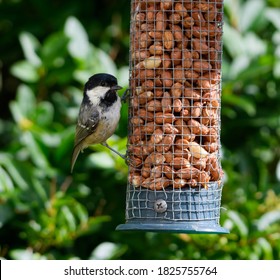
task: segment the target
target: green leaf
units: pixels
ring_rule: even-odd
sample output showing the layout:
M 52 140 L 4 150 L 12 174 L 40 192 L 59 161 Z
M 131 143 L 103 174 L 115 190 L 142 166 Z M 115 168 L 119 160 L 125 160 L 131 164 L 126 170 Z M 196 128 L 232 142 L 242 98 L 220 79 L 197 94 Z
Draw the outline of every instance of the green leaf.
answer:
M 31 118 L 32 114 L 33 116 L 36 109 L 36 100 L 33 92 L 29 86 L 22 84 L 18 87 L 16 99 L 19 105 L 21 111 L 26 118 Z
M 117 72 L 117 76 L 116 76 L 118 80 L 118 84 L 121 85 L 123 86 L 121 87 L 127 87 L 129 83 L 129 68 L 128 66 L 124 66 L 120 68 L 119 68 Z
M 223 37 L 224 45 L 227 50 L 231 56 L 233 58 L 238 56 L 241 55 L 245 54 L 245 47 L 242 36 L 239 32 L 227 23 L 224 24 Z
M 280 31 L 280 8 L 276 9 L 278 8 L 266 8 L 265 14 L 268 20 Z
M 25 118 L 25 116 L 24 116 L 22 111 L 21 110 L 19 105 L 18 102 L 14 101 L 11 101 L 9 105 L 10 110 L 12 114 L 13 118 L 16 123 L 20 123 L 23 118 Z
M 0 192 L 6 192 L 8 193 L 13 191 L 14 190 L 14 186 L 11 178 L 7 172 L 0 166 Z
M 257 239 L 257 243 L 261 248 L 264 254 L 264 258 L 261 259 L 272 260 L 273 258 L 273 250 L 272 246 L 265 238 L 261 237 Z
M 43 206 L 48 200 L 48 196 L 46 192 L 46 191 L 43 186 L 42 181 L 40 181 L 36 178 L 32 178 L 32 184 L 31 184 L 34 190 L 34 191 L 40 200 Z
M 32 159 L 32 160 L 37 167 L 38 168 L 45 172 L 50 172 L 50 168 L 49 163 L 45 155 L 40 147 L 36 141 L 33 136 L 30 132 L 25 132 L 23 136 L 23 141 L 27 148 Z
M 256 33 L 251 32 L 247 32 L 245 36 L 244 37 L 244 42 L 246 50 L 247 55 L 251 58 L 256 58 L 261 55 L 264 54 L 265 54 L 267 46 L 266 47 L 266 42 L 264 41 L 255 34 Z
M 51 103 L 47 101 L 43 101 L 38 104 L 36 110 L 36 119 L 33 121 L 37 122 L 35 123 L 41 127 L 46 127 L 52 124 L 53 123 L 54 113 L 54 108 L 52 104 Z
M 10 255 L 12 259 L 17 260 L 46 260 L 47 258 L 45 256 L 41 255 L 38 253 L 33 253 L 32 249 L 28 249 L 30 248 L 26 249 L 17 249 L 11 250 Z
M 243 220 L 242 219 L 239 213 L 238 213 L 234 211 L 228 211 L 227 214 L 228 218 L 231 219 L 231 220 L 237 228 L 241 236 L 246 237 L 248 236 L 249 230 L 247 226 Z
M 278 79 L 280 78 L 280 59 L 276 59 L 275 64 L 274 62 L 273 73 L 275 78 Z M 280 51 L 280 48 L 279 49 Z
M 74 141 L 74 133 L 75 129 L 74 126 L 72 126 L 60 132 L 59 135 L 60 139 L 63 139 L 63 141 L 61 141 L 56 150 L 55 157 L 57 161 L 61 161 L 64 160 L 68 155 L 69 157 L 69 150 L 72 150 Z
M 74 78 L 78 81 L 84 84 L 90 76 L 94 73 L 108 73 L 117 76 L 117 68 L 114 62 L 108 54 L 102 50 L 96 47 L 92 46 L 90 46 L 90 50 L 89 55 L 86 61 L 85 62 L 85 67 L 81 69 L 77 69 L 74 73 Z
M 22 32 L 19 36 L 19 40 L 24 53 L 24 55 L 29 63 L 36 67 L 40 66 L 41 64 L 41 60 L 37 53 L 37 51 L 40 46 L 40 44 L 36 37 L 34 36 L 30 33 L 26 32 Z
M 117 76 L 117 68 L 114 62 L 110 56 L 100 48 L 92 47 L 92 52 L 93 58 L 99 63 L 95 63 L 95 68 L 97 69 L 93 72 L 102 72 L 109 73 L 115 76 Z
M 55 148 L 62 144 L 64 145 L 64 139 L 61 139 L 59 134 L 55 133 L 52 133 L 42 132 L 37 135 L 41 142 L 47 147 L 51 148 Z
M 245 54 L 241 55 L 239 55 L 235 57 L 232 61 L 231 65 L 229 69 L 229 72 L 231 79 L 236 78 L 240 73 L 246 69 L 248 69 L 248 65 L 250 64 L 250 60 L 248 56 Z
M 88 160 L 90 164 L 90 166 L 94 166 L 94 167 L 103 169 L 114 168 L 115 164 L 113 158 L 106 152 L 99 152 L 97 153 L 92 153 L 88 158 Z
M 259 17 L 260 19 L 260 17 L 264 10 L 265 6 L 265 4 L 263 0 L 257 0 L 259 1 L 253 0 L 246 0 L 241 9 L 240 10 L 241 15 L 240 17 L 239 24 L 239 28 L 244 32 L 248 30 Z
M 259 220 L 257 222 L 257 227 L 259 231 L 264 231 L 268 229 L 272 224 L 278 221 L 280 221 L 280 211 L 278 210 L 275 210 L 268 212 L 261 216 Z
M 109 260 L 114 258 L 121 250 L 122 246 L 111 242 L 103 242 L 96 247 L 91 254 L 90 258 L 88 259 L 95 260 Z
M 238 96 L 233 94 L 224 94 L 223 97 L 223 102 L 226 104 L 230 104 L 238 107 L 243 110 L 250 116 L 254 116 L 256 113 L 256 111 L 255 104 L 245 97 Z
M 70 39 L 68 46 L 69 53 L 75 58 L 83 60 L 86 60 L 88 56 L 89 52 L 90 45 L 89 43 L 88 36 L 84 28 L 77 18 L 70 16 L 67 20 L 65 24 L 64 31 L 65 33 Z
M 59 32 L 51 35 L 45 40 L 43 45 L 41 49 L 42 56 L 44 63 L 45 66 L 50 67 L 60 67 L 64 65 L 65 63 L 65 59 L 67 51 L 67 45 L 69 41 L 69 38 L 65 37 L 64 33 L 63 32 Z
M 62 206 L 60 214 L 63 219 L 66 223 L 68 227 L 69 231 L 75 231 L 76 229 L 76 223 L 75 218 L 72 212 L 68 206 Z
M 73 212 L 78 219 L 80 224 L 81 224 L 81 226 L 87 225 L 86 224 L 88 220 L 88 215 L 87 211 L 85 207 L 78 203 L 75 203 L 75 205 L 73 209 Z
M 20 79 L 25 82 L 31 82 L 29 83 L 37 82 L 39 79 L 39 75 L 35 66 L 30 63 L 31 62 L 25 61 L 18 61 L 20 62 L 16 62 L 11 68 L 11 73 L 16 77 Z
M 10 155 L 2 153 L 0 155 L 0 164 L 4 166 L 7 171 L 11 176 L 13 181 L 16 183 L 19 188 L 23 190 L 27 190 L 28 189 L 28 185 L 21 173 L 22 171 L 15 160 Z

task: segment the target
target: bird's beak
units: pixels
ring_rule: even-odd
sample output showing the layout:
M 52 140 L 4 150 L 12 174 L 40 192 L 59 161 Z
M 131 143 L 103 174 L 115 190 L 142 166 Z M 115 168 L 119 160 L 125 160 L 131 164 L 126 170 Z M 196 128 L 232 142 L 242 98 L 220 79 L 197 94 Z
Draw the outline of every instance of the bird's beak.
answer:
M 112 85 L 111 90 L 118 90 L 122 89 L 122 87 L 118 85 L 114 86 L 113 87 Z

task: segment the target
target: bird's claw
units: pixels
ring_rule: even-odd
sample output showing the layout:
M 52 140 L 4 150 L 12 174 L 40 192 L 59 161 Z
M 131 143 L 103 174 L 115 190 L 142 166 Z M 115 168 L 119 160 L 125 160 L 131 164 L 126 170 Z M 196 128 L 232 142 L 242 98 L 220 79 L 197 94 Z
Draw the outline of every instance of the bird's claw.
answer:
M 126 89 L 126 90 L 123 94 L 121 98 L 121 102 L 126 103 L 130 94 L 130 89 Z

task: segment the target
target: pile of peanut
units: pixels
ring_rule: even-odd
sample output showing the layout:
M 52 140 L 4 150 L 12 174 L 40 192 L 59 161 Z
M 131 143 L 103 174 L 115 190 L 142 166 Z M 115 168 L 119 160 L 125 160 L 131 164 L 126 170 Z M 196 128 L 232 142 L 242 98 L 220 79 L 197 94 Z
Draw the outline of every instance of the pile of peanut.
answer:
M 129 136 L 128 149 L 130 157 L 129 183 L 135 187 L 143 187 L 155 190 L 161 190 L 169 186 L 174 188 L 191 187 L 208 187 L 209 182 L 220 182 L 223 174 L 220 164 L 220 101 L 221 73 L 222 0 L 195 1 L 179 0 L 156 0 L 152 1 L 134 0 L 132 4 L 131 35 L 131 69 L 130 86 L 131 90 L 129 112 Z

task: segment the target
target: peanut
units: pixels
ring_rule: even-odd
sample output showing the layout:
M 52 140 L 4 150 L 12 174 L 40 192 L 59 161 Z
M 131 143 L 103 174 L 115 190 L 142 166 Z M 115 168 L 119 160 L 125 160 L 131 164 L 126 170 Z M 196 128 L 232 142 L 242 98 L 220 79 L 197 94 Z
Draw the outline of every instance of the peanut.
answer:
M 196 118 L 200 117 L 202 110 L 202 103 L 200 102 L 194 102 L 191 112 L 191 116 L 195 118 Z
M 130 158 L 132 166 L 138 167 L 142 165 L 142 159 L 134 156 Z
M 174 46 L 174 39 L 173 35 L 171 31 L 165 31 L 164 34 L 163 38 L 164 46 L 167 49 L 172 49 Z
M 175 13 L 171 13 L 171 15 L 169 17 L 169 21 L 173 23 L 173 24 L 177 24 L 180 23 L 181 19 L 181 16 L 177 13 L 173 12 Z
M 172 51 L 171 54 L 171 60 L 172 60 L 174 65 L 179 65 L 181 63 L 182 59 L 182 51 L 178 48 L 175 47 Z
M 190 162 L 186 159 L 181 157 L 175 157 L 171 163 L 171 164 L 175 169 L 186 168 L 191 167 L 191 166 Z
M 174 152 L 174 156 L 177 157 L 182 157 L 188 160 L 189 162 L 191 158 L 191 155 L 189 151 L 188 150 L 184 150 L 176 148 Z
M 189 148 L 190 153 L 196 158 L 201 159 L 199 158 L 203 158 L 207 156 L 208 156 L 208 152 L 202 147 L 197 143 L 195 142 L 190 142 L 188 146 Z
M 174 83 L 171 89 L 171 95 L 175 98 L 180 98 L 182 94 L 183 87 L 181 83 L 176 82 L 175 85 Z
M 162 174 L 162 166 L 156 165 L 158 166 L 154 166 L 151 170 L 150 175 L 150 177 L 154 179 L 156 178 L 160 178 Z
M 188 182 L 187 180 L 179 178 L 177 178 L 175 179 L 173 184 L 175 189 L 177 188 L 181 188 L 185 186 Z
M 186 28 L 192 27 L 194 24 L 194 19 L 191 17 L 185 17 L 183 20 L 183 26 Z
M 184 18 L 185 17 L 188 15 L 187 12 L 186 8 L 184 7 L 182 3 L 176 3 L 175 6 L 175 10 L 180 16 Z
M 137 188 L 140 187 L 143 181 L 143 178 L 139 175 L 133 174 L 133 177 L 132 174 L 130 174 L 129 181 L 133 187 Z
M 161 106 L 161 102 L 157 100 L 152 100 L 148 102 L 147 105 L 147 110 L 150 112 L 160 112 L 162 108 Z
M 200 172 L 197 168 L 192 167 L 188 167 L 186 168 L 180 169 L 176 172 L 176 176 L 179 178 L 184 179 L 189 179 L 196 178 L 198 177 Z
M 162 142 L 158 145 L 156 147 L 157 152 L 163 153 L 167 153 L 165 152 L 169 151 L 170 147 L 173 145 L 175 137 L 174 135 L 169 135 L 171 134 L 167 135 L 163 138 Z
M 171 182 L 165 177 L 157 178 L 153 179 L 149 177 L 142 182 L 142 186 L 148 188 L 152 190 L 161 190 L 167 187 Z
M 183 150 L 187 150 L 189 145 L 189 141 L 188 141 L 185 139 L 179 139 L 175 141 L 176 148 Z
M 160 57 L 158 56 L 150 56 L 150 57 L 145 59 L 143 63 L 145 68 L 147 69 L 151 69 L 158 68 L 161 64 L 162 62 Z M 153 74 L 152 77 L 154 74 L 153 72 Z
M 155 130 L 151 137 L 150 142 L 153 144 L 157 144 L 161 142 L 164 136 L 163 135 L 163 131 L 159 128 Z
M 164 154 L 166 161 L 166 163 L 170 164 L 173 158 L 173 153 L 172 155 L 171 151 L 169 151 L 165 153 Z
M 164 112 L 169 113 L 171 112 L 171 108 L 172 102 L 171 97 L 169 93 L 170 92 L 164 92 L 163 95 L 161 103 L 163 113 Z
M 168 113 L 158 112 L 157 114 L 156 112 L 155 119 L 155 123 L 158 124 L 173 123 L 175 119 L 175 117 L 172 113 Z
M 151 44 L 152 42 L 152 38 L 146 33 L 142 33 L 140 36 L 140 42 L 139 40 L 140 48 L 146 49 L 144 48 L 148 48 Z
M 163 53 L 163 45 L 162 47 L 161 43 L 158 42 L 154 44 L 149 47 L 149 52 L 153 55 L 162 55 Z
M 130 121 L 133 126 L 139 126 L 144 124 L 144 120 L 142 118 L 135 116 L 133 117 L 132 117 Z
M 138 100 L 139 104 L 144 104 L 151 100 L 152 100 L 154 95 L 152 91 L 146 91 L 148 92 L 144 92 L 140 94 L 139 93 Z
M 160 11 L 160 13 L 159 11 L 156 15 L 156 29 L 157 31 L 161 31 L 165 30 L 167 22 L 166 19 L 165 13 L 164 13 Z
M 170 56 L 166 53 L 164 53 L 162 57 L 162 62 L 164 70 L 165 69 L 169 69 L 171 66 L 172 62 Z
M 179 113 L 182 109 L 182 103 L 180 99 L 174 99 L 173 104 L 174 112 Z
M 173 82 L 172 74 L 171 71 L 163 71 L 161 74 L 162 82 L 164 87 L 169 88 L 172 86 Z
M 149 166 L 143 166 L 141 170 L 141 173 L 142 177 L 146 178 L 150 177 L 151 169 Z
M 173 0 L 162 0 L 160 4 L 160 8 L 163 10 L 170 10 L 172 8 L 172 4 Z
M 156 124 L 153 122 L 149 122 L 147 123 L 146 124 L 146 125 L 142 127 L 142 132 L 146 134 L 151 134 L 155 131 L 156 127 Z
M 183 33 L 182 28 L 178 25 L 172 25 L 171 27 L 172 33 L 173 31 L 174 40 L 178 42 L 181 42 L 183 39 Z
M 147 34 L 149 34 L 149 36 L 155 39 L 161 39 L 162 35 L 162 32 L 158 31 L 151 31 Z
M 167 134 L 175 134 L 179 133 L 179 131 L 176 127 L 169 123 L 165 123 L 164 125 L 163 123 L 163 132 Z
M 174 178 L 174 174 L 175 174 L 173 169 L 169 166 L 168 165 L 164 165 L 163 168 L 163 172 L 165 176 L 169 179 L 173 179 Z
M 210 133 L 209 132 L 209 128 L 206 126 L 193 119 L 192 119 L 188 121 L 188 125 L 190 129 L 191 133 L 193 133 L 197 135 L 202 135 L 206 135 L 205 138 L 206 137 L 208 136 L 206 134 Z
M 144 163 L 144 165 L 159 165 L 164 163 L 165 162 L 165 158 L 162 154 L 158 153 L 157 153 L 153 152 L 155 153 L 150 154 L 146 159 Z
M 184 83 L 185 79 L 185 73 L 184 68 L 183 68 L 180 66 L 176 66 L 173 72 L 173 76 L 175 81 L 177 82 Z

